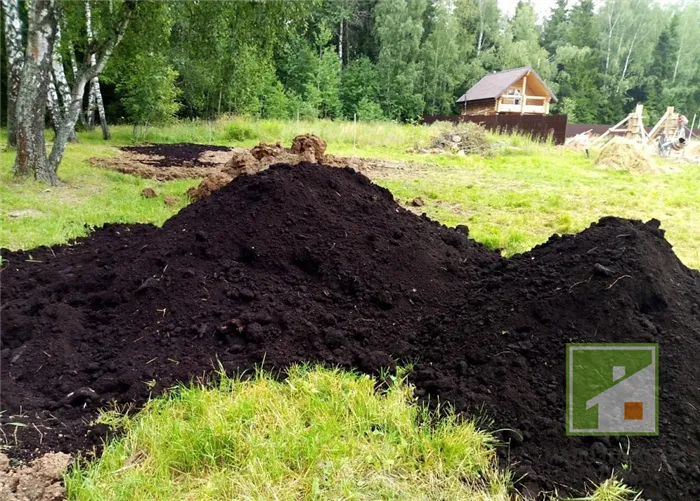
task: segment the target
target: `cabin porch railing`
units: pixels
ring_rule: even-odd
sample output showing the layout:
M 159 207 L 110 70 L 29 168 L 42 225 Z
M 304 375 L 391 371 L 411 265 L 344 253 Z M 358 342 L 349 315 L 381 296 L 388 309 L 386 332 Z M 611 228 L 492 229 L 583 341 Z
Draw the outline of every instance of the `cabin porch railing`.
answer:
M 545 114 L 549 113 L 549 103 L 546 97 L 542 96 L 503 96 L 498 100 L 496 112 L 526 113 Z

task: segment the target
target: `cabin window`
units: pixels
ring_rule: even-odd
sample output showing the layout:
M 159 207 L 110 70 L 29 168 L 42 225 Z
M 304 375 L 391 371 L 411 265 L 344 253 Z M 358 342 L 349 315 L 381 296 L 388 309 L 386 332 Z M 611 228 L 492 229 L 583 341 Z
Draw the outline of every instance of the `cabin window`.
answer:
M 507 92 L 508 97 L 509 96 L 514 98 L 513 99 L 515 105 L 519 105 L 520 103 L 520 98 L 521 94 L 520 90 L 519 90 L 515 88 L 509 88 Z

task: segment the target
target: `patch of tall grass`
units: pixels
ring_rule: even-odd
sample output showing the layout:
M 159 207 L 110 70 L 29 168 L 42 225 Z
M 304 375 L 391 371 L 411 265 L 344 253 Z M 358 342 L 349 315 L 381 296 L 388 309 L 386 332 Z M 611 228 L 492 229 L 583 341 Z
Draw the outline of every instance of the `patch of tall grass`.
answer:
M 150 401 L 142 412 L 132 416 L 112 411 L 103 415 L 102 422 L 122 428 L 124 435 L 108 444 L 99 460 L 77 466 L 64 478 L 69 500 L 274 499 L 324 499 L 509 500 L 512 489 L 510 473 L 496 467 L 494 439 L 487 432 L 443 409 L 441 417 L 416 403 L 412 388 L 400 374 L 391 378 L 381 391 L 373 377 L 319 367 L 297 366 L 288 369 L 288 377 L 281 382 L 262 372 L 247 380 L 221 375 L 219 384 L 182 386 L 172 391 L 169 397 Z
M 319 135 L 333 148 L 366 150 L 381 149 L 385 151 L 402 152 L 409 148 L 430 147 L 431 140 L 442 132 L 454 126 L 448 122 L 438 122 L 432 125 L 406 124 L 387 121 L 365 122 L 322 120 L 310 120 L 286 121 L 238 116 L 226 116 L 214 121 L 196 120 L 181 120 L 162 127 L 142 127 L 135 130 L 132 126 L 120 125 L 112 127 L 112 140 L 119 144 L 142 143 L 168 143 L 183 142 L 243 146 L 251 146 L 260 141 L 271 143 L 279 142 L 288 147 L 295 136 L 308 133 Z M 489 132 L 488 138 L 507 154 L 525 154 L 543 146 L 535 140 L 529 135 L 516 132 L 510 133 Z M 99 130 L 84 133 L 91 136 L 91 141 L 99 141 Z

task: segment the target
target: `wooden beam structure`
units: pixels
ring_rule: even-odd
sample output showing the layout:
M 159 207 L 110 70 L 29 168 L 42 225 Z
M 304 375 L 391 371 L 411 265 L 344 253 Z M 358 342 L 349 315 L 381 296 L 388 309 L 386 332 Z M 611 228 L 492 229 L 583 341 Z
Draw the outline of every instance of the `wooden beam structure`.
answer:
M 662 126 L 664 127 L 664 131 L 666 131 L 666 127 L 665 125 L 667 121 L 674 113 L 674 107 L 667 107 L 667 110 L 648 135 L 647 141 L 653 141 L 658 135 L 661 131 Z
M 643 119 L 643 104 L 637 104 L 634 112 L 629 114 L 621 121 L 613 126 L 591 143 L 592 145 L 598 143 L 612 133 L 624 133 L 625 137 L 630 138 L 638 136 L 644 144 L 648 140 L 644 126 Z
M 608 135 L 612 132 L 614 132 L 623 131 L 627 129 L 619 129 L 617 128 L 621 126 L 629 121 L 632 114 L 630 114 L 621 121 L 609 129 L 603 134 L 591 143 L 595 144 L 599 142 Z

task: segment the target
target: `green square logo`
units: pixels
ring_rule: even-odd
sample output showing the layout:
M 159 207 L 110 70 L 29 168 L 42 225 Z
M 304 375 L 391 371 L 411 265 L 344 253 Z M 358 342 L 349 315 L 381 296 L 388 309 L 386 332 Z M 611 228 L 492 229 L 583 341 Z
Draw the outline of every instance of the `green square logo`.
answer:
M 658 344 L 634 344 L 566 344 L 566 413 L 567 435 L 658 435 Z

